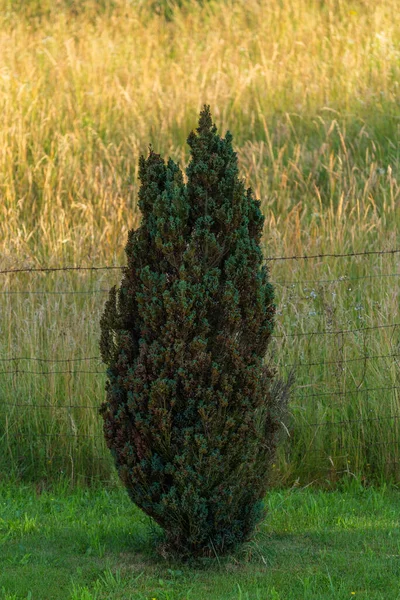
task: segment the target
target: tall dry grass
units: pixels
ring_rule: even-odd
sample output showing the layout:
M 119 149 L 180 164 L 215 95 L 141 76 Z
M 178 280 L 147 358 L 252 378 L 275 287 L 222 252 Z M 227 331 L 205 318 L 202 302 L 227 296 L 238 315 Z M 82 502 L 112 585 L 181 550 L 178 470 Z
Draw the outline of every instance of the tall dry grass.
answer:
M 0 196 L 0 269 L 68 265 L 121 265 L 127 230 L 140 224 L 136 205 L 138 156 L 152 144 L 155 150 L 186 165 L 188 156 L 185 140 L 203 103 L 209 103 L 220 131 L 232 130 L 243 177 L 261 199 L 265 218 L 265 256 L 383 250 L 399 246 L 400 187 L 399 182 L 400 18 L 395 0 L 371 2 L 315 1 L 183 2 L 164 11 L 146 2 L 0 2 Z M 277 482 L 334 479 L 346 470 L 371 478 L 399 476 L 399 329 L 390 326 L 399 321 L 399 254 L 356 258 L 271 262 L 271 277 L 276 286 L 278 320 L 270 357 L 284 376 L 295 362 L 296 383 L 288 426 L 289 434 L 277 463 Z M 108 287 L 118 280 L 118 271 L 1 275 L 1 358 L 23 357 L 20 361 L 0 361 L 0 472 L 40 478 L 65 472 L 75 478 L 108 477 L 110 465 L 101 437 L 101 425 L 95 408 L 103 399 L 104 376 L 100 362 L 74 360 L 98 356 L 99 318 Z M 325 336 L 297 334 L 328 330 Z M 332 332 L 364 328 L 351 334 Z M 63 362 L 25 360 L 29 357 Z

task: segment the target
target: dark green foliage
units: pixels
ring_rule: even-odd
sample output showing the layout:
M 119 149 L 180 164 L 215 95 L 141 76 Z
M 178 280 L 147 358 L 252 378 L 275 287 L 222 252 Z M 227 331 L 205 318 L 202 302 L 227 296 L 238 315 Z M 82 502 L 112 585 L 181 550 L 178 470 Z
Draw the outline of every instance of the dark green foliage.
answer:
M 252 193 L 238 178 L 237 157 L 232 148 L 230 132 L 220 139 L 212 122 L 209 108 L 204 106 L 196 133 L 189 134 L 191 161 L 187 169 L 187 185 L 179 167 L 170 159 L 167 164 L 151 150 L 147 160 L 141 156 L 139 205 L 143 215 L 141 227 L 130 232 L 126 248 L 127 262 L 120 288 L 111 290 L 101 322 L 101 352 L 108 369 L 107 400 L 102 409 L 106 441 L 114 456 L 119 475 L 134 502 L 165 529 L 166 538 L 164 549 L 181 555 L 204 556 L 231 550 L 250 536 L 264 515 L 263 501 L 269 480 L 269 467 L 274 455 L 286 400 L 284 394 L 271 390 L 271 372 L 263 363 L 274 320 L 273 291 L 260 247 L 264 218 Z

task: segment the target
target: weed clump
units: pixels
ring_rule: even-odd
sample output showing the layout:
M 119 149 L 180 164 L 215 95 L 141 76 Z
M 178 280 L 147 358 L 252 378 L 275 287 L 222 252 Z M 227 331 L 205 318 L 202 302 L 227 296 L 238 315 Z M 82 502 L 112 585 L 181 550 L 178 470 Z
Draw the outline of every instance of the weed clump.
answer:
M 191 152 L 186 184 L 179 166 L 170 159 L 167 163 L 151 149 L 147 158 L 141 157 L 139 203 L 143 217 L 139 229 L 130 231 L 126 248 L 127 264 L 120 287 L 112 289 L 101 320 L 101 354 L 108 367 L 107 398 L 101 409 L 106 441 L 114 457 L 119 475 L 134 503 L 157 522 L 165 531 L 163 552 L 182 556 L 210 556 L 230 551 L 249 539 L 265 513 L 263 500 L 269 483 L 269 467 L 274 457 L 287 397 L 272 385 L 273 375 L 264 360 L 274 321 L 273 290 L 260 246 L 264 219 L 258 202 L 238 177 L 237 159 L 229 132 L 221 139 L 212 121 L 209 107 L 205 106 L 200 115 L 198 129 L 187 137 Z

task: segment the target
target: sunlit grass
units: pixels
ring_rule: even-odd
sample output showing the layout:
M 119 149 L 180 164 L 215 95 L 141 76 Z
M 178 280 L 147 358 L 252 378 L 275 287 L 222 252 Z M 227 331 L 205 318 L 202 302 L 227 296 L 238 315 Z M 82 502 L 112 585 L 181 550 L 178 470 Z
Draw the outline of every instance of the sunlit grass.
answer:
M 201 105 L 209 103 L 220 132 L 231 129 L 242 175 L 261 200 L 265 219 L 265 257 L 388 250 L 399 246 L 400 187 L 399 182 L 400 18 L 395 0 L 374 2 L 298 1 L 183 2 L 164 17 L 145 2 L 34 2 L 12 3 L 0 0 L 0 191 L 0 269 L 70 265 L 123 265 L 127 231 L 139 225 L 137 163 L 150 144 L 165 157 L 171 156 L 185 168 L 188 159 L 187 134 L 195 126 Z M 346 472 L 362 474 L 366 480 L 399 475 L 399 327 L 398 285 L 400 254 L 356 258 L 272 261 L 271 278 L 275 285 L 278 313 L 271 358 L 283 377 L 295 362 L 296 383 L 287 427 L 290 434 L 275 466 L 278 482 L 334 480 Z M 104 375 L 98 357 L 99 319 L 108 288 L 119 279 L 119 271 L 1 274 L 0 357 L 25 359 L 1 362 L 0 453 L 1 471 L 13 470 L 18 476 L 43 478 L 68 473 L 74 480 L 110 477 L 110 460 L 103 443 L 97 407 L 104 398 Z M 295 336 L 327 330 L 329 335 Z M 62 361 L 53 363 L 30 360 L 26 357 Z M 362 328 L 360 332 L 333 333 Z

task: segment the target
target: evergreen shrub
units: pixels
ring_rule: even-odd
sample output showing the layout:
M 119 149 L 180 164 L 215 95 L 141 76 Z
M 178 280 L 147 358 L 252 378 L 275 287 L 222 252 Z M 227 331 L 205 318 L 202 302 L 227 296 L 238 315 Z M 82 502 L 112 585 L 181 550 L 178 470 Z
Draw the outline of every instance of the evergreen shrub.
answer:
M 118 473 L 133 502 L 164 529 L 163 553 L 184 556 L 210 556 L 231 551 L 250 538 L 265 514 L 264 500 L 287 400 L 283 388 L 272 384 L 273 374 L 264 361 L 274 322 L 273 290 L 260 246 L 264 220 L 259 203 L 238 177 L 237 155 L 232 148 L 232 136 L 228 131 L 222 139 L 212 121 L 209 107 L 205 106 L 201 113 L 197 130 L 188 136 L 191 159 L 186 171 L 187 184 L 178 165 L 169 159 L 167 163 L 151 149 L 147 158 L 141 157 L 139 202 L 142 218 L 140 227 L 129 232 L 126 250 L 127 262 L 120 287 L 111 289 L 101 321 L 101 354 L 108 367 L 107 398 L 101 409 L 106 441 L 114 457 Z

